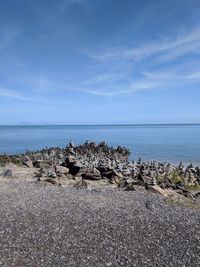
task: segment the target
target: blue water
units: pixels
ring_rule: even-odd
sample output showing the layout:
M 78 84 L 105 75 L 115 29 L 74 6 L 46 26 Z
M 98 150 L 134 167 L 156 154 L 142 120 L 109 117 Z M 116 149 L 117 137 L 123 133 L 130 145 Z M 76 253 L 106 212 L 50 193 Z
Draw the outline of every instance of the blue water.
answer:
M 11 154 L 24 152 L 27 150 L 37 150 L 45 147 L 56 146 L 64 147 L 71 139 L 76 145 L 89 140 L 98 142 L 106 140 L 108 144 L 115 146 L 120 145 L 125 146 L 131 149 L 131 159 L 138 159 L 139 156 L 144 160 L 155 160 L 171 162 L 176 164 L 181 161 L 185 163 L 192 162 L 196 164 L 200 164 L 200 124 L 186 125 L 144 125 L 110 126 L 0 126 L 0 153 L 6 153 Z

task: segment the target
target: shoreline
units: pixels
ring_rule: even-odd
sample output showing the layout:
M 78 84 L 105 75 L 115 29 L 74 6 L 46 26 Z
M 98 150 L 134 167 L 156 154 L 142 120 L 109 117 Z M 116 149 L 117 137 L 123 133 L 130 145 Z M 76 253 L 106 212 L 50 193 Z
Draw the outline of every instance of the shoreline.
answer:
M 20 166 L 25 166 L 34 170 L 35 174 L 35 178 L 38 182 L 49 183 L 56 185 L 66 186 L 75 183 L 79 188 L 86 187 L 92 183 L 96 183 L 96 185 L 111 186 L 118 188 L 122 188 L 125 190 L 134 190 L 138 187 L 159 193 L 165 196 L 169 194 L 178 194 L 188 198 L 199 198 L 200 194 L 200 168 L 191 164 L 185 166 L 181 163 L 177 166 L 167 163 L 162 163 L 154 161 L 148 162 L 143 162 L 140 158 L 137 162 L 129 160 L 130 154 L 130 150 L 124 147 L 119 146 L 115 148 L 108 146 L 105 141 L 98 144 L 94 142 L 87 142 L 81 145 L 76 146 L 71 142 L 64 148 L 47 148 L 33 152 L 28 151 L 24 154 L 14 155 L 0 155 L 0 162 L 2 166 L 5 165 L 2 176 L 12 175 L 12 170 L 9 171 L 9 165 L 6 170 L 6 165 L 13 164 Z

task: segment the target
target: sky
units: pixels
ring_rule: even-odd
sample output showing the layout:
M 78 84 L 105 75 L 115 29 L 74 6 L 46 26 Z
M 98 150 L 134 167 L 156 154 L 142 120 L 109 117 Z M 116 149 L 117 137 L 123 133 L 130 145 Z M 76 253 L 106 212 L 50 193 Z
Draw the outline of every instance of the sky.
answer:
M 114 124 L 145 123 L 200 123 L 200 0 L 194 0 L 50 0 L 0 0 L 0 124 Z

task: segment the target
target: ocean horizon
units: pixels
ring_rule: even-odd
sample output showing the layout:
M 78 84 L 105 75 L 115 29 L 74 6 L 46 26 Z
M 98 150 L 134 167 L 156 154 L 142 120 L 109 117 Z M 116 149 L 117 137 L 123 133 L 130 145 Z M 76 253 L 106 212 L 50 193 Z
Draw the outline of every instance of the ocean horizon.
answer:
M 153 160 L 178 164 L 181 160 L 185 165 L 191 162 L 198 165 L 200 164 L 200 144 L 199 140 L 200 132 L 200 123 L 166 123 L 164 124 L 122 124 L 74 125 L 0 125 L 0 153 L 13 154 L 24 153 L 28 150 L 35 151 L 47 147 L 64 147 L 71 141 L 78 145 L 85 142 L 86 140 L 98 142 L 105 141 L 110 145 L 115 147 L 119 145 L 129 148 L 131 151 L 130 160 L 136 160 L 140 157 L 145 161 Z

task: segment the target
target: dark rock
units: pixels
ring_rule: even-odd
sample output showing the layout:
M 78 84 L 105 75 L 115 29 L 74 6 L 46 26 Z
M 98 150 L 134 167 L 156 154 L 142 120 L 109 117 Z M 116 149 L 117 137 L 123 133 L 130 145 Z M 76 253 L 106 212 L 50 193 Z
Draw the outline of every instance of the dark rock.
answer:
M 93 172 L 86 172 L 88 173 L 84 173 L 82 176 L 83 179 L 90 180 L 100 180 L 101 179 L 101 175 L 99 175 Z
M 3 177 L 12 177 L 12 170 L 10 169 L 5 169 L 2 174 Z
M 43 181 L 46 182 L 47 182 L 54 185 L 60 185 L 55 179 L 49 178 L 47 178 Z
M 81 166 L 77 164 L 75 165 L 71 165 L 73 166 L 68 165 L 69 167 L 69 173 L 73 175 L 75 175 L 80 171 L 81 167 Z
M 145 203 L 145 207 L 149 210 L 152 211 L 156 208 L 155 207 L 151 201 L 149 200 L 148 199 Z
M 136 189 L 134 185 L 133 184 L 129 184 L 125 187 L 124 191 L 136 191 Z

